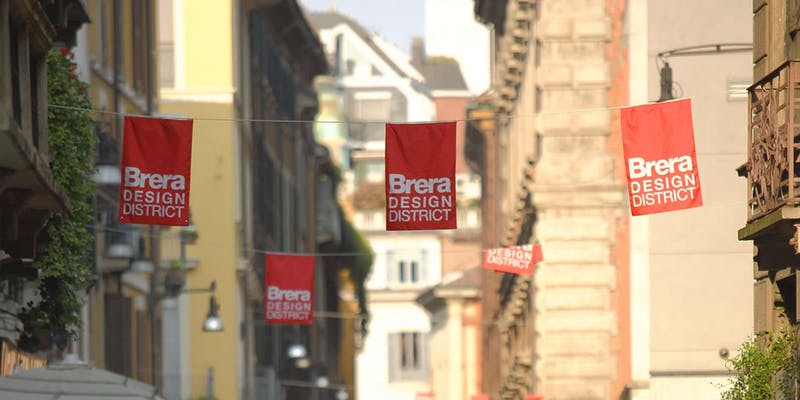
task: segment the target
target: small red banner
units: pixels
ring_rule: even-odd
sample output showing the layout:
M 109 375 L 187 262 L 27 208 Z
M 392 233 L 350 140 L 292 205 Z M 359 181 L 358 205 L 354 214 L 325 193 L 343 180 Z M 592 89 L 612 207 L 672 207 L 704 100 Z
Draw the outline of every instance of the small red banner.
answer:
M 119 196 L 118 221 L 126 223 L 158 225 L 185 226 L 189 224 L 189 197 L 191 162 L 193 121 L 127 116 L 124 119 L 124 131 L 121 166 L 122 179 Z
M 476 395 L 472 395 L 471 397 L 471 400 L 489 400 L 489 399 L 488 395 L 484 394 L 480 394 Z
M 527 275 L 532 274 L 534 265 L 543 260 L 542 250 L 540 244 L 528 244 L 524 245 L 484 250 L 484 257 L 483 268 L 486 269 L 511 273 Z
M 407 230 L 456 229 L 455 167 L 456 122 L 442 123 L 410 124 L 386 124 L 385 175 L 386 183 L 386 229 L 390 231 Z
M 432 392 L 422 393 L 424 392 L 418 392 L 417 394 L 416 392 L 415 400 L 434 400 L 435 398 L 434 393 Z
M 306 256 L 271 254 L 267 254 L 265 262 L 265 274 L 264 317 L 266 322 L 270 324 L 301 324 L 308 325 L 312 323 L 313 313 L 313 296 L 315 260 L 314 256 Z
M 526 395 L 525 398 L 525 400 L 544 400 L 544 397 L 540 395 Z
M 628 192 L 632 215 L 643 215 L 690 208 L 702 206 L 702 201 L 694 138 L 690 99 L 622 108 L 621 115 L 623 146 L 628 184 Z

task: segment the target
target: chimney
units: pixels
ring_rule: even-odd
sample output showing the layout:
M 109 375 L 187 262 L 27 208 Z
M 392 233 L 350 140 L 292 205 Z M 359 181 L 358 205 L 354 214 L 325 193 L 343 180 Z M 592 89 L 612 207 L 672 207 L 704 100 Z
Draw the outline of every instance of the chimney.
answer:
M 425 50 L 424 39 L 420 37 L 413 37 L 411 45 L 411 58 L 412 65 L 416 68 L 421 68 L 425 61 Z

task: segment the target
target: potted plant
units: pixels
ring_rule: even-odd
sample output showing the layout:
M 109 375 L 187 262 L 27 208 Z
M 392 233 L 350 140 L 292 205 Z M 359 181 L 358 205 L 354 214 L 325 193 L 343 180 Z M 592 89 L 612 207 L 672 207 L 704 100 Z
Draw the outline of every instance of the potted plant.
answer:
M 170 266 L 165 275 L 164 280 L 165 290 L 168 296 L 172 297 L 176 296 L 182 289 L 185 283 L 185 275 L 184 271 L 181 267 L 181 260 L 175 259 L 170 261 Z

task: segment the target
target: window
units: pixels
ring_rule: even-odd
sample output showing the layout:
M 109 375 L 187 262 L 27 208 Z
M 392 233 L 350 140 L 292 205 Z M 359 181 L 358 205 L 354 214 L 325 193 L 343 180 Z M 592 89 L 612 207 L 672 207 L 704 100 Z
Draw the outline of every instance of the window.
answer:
M 355 119 L 362 121 L 385 121 L 390 119 L 390 98 L 383 98 L 377 99 L 364 98 L 355 100 Z
M 388 338 L 389 348 L 389 378 L 390 382 L 404 381 L 427 381 L 428 377 L 427 346 L 428 335 L 423 332 L 400 332 L 396 333 L 390 333 Z
M 746 101 L 748 97 L 748 93 L 747 89 L 750 85 L 749 81 L 745 79 L 739 80 L 729 80 L 727 83 L 727 97 L 728 101 Z
M 355 94 L 353 104 L 353 120 L 360 121 L 374 122 L 391 120 L 391 93 L 387 92 L 359 92 Z M 373 123 L 364 125 L 363 140 L 370 141 L 381 141 L 385 140 L 385 126 L 380 123 Z
M 424 285 L 427 277 L 424 261 L 426 254 L 426 250 L 420 250 L 408 249 L 406 250 L 391 250 L 387 252 L 387 282 L 390 287 L 395 286 L 419 286 Z
M 132 11 L 132 36 L 133 84 L 134 89 L 139 93 L 146 93 L 147 85 L 147 70 L 149 67 L 147 64 L 148 37 L 145 31 L 145 22 L 148 17 L 146 14 L 145 0 L 131 0 Z
M 159 10 L 159 32 L 158 45 L 159 57 L 158 62 L 160 87 L 165 88 L 171 88 L 175 86 L 174 81 L 174 45 L 173 22 L 173 7 L 172 0 L 161 0 L 158 2 Z
M 419 283 L 419 263 L 416 261 L 399 261 L 398 268 L 398 280 L 401 284 L 410 283 Z
M 12 278 L 7 280 L 3 284 L 3 293 L 6 300 L 10 300 L 18 303 L 22 303 L 23 283 L 21 278 Z
M 21 128 L 22 126 L 22 97 L 20 84 L 21 76 L 20 74 L 19 43 L 18 29 L 10 29 L 10 50 L 11 58 L 10 60 L 11 68 L 12 102 L 13 118 Z
M 106 8 L 106 2 L 104 1 L 97 2 L 98 7 L 97 16 L 97 25 L 100 33 L 97 35 L 99 42 L 98 46 L 99 62 L 101 66 L 106 67 L 111 64 L 108 59 L 109 53 L 107 49 L 108 43 L 107 21 Z
M 456 180 L 456 194 L 459 195 L 464 195 L 465 193 L 465 186 L 466 182 L 464 178 L 460 177 L 459 176 Z
M 358 161 L 355 165 L 355 178 L 356 184 L 366 183 L 364 182 L 373 183 L 379 183 L 384 181 L 385 175 L 385 167 L 384 160 L 381 159 L 377 160 L 366 160 Z

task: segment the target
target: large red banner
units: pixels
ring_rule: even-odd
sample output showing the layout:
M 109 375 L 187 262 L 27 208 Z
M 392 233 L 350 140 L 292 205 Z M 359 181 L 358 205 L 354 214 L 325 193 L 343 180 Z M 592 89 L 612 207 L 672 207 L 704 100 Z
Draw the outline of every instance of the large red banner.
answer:
M 125 116 L 124 121 L 124 132 L 121 167 L 122 180 L 120 188 L 118 218 L 119 222 L 155 225 L 185 226 L 189 224 L 189 194 L 190 182 L 193 121 L 168 119 Z
M 690 99 L 674 101 L 623 108 L 621 112 L 622 137 L 628 184 L 629 201 L 633 215 L 643 215 L 703 206 L 696 156 Z
M 488 249 L 484 251 L 484 255 L 483 268 L 486 269 L 511 273 L 526 275 L 532 274 L 535 263 L 543 261 L 543 256 L 540 244 L 527 244 L 523 245 L 500 248 Z
M 407 230 L 456 229 L 455 168 L 456 122 L 447 123 L 386 124 L 385 172 L 386 186 L 386 229 L 390 231 Z
M 308 325 L 312 323 L 313 313 L 313 296 L 315 260 L 314 256 L 307 256 L 272 254 L 267 254 L 265 262 L 264 320 L 270 324 L 303 324 Z

